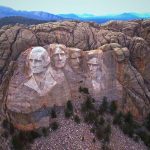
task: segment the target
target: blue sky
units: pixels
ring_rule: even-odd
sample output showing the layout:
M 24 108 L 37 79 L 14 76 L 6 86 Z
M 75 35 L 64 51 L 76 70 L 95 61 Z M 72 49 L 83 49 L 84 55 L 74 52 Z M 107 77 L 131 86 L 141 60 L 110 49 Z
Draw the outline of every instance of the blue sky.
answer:
M 64 13 L 62 14 L 70 13 L 83 14 L 85 13 L 99 15 L 112 14 L 116 14 L 126 12 L 134 12 L 143 13 L 150 12 L 150 0 L 0 0 L 0 5 L 5 6 L 7 6 L 13 8 L 17 10 L 27 10 L 32 11 L 30 10 L 37 11 L 45 11 L 50 13 L 57 14 Z

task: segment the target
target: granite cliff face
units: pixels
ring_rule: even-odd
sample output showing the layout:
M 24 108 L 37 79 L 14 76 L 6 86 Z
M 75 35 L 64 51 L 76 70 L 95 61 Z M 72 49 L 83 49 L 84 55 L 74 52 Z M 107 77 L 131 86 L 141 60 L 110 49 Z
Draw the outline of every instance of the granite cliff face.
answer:
M 68 49 L 75 48 L 81 49 L 83 51 L 88 51 L 84 53 L 89 53 L 88 50 L 101 51 L 103 54 L 103 59 L 104 63 L 109 70 L 107 74 L 109 81 L 114 81 L 114 77 L 116 80 L 116 85 L 119 85 L 120 92 L 117 93 L 118 99 L 118 104 L 122 110 L 126 112 L 130 110 L 137 119 L 141 119 L 146 116 L 149 111 L 150 105 L 150 46 L 149 44 L 150 38 L 149 34 L 150 22 L 149 20 L 145 21 L 125 22 L 111 22 L 101 26 L 94 23 L 74 22 L 67 22 L 69 21 L 42 24 L 34 26 L 26 27 L 20 25 L 12 26 L 5 26 L 0 29 L 0 80 L 1 84 L 0 89 L 0 105 L 3 109 L 2 113 L 6 114 L 7 110 L 6 104 L 10 82 L 12 76 L 17 65 L 17 61 L 21 61 L 23 59 L 17 59 L 23 57 L 20 52 L 24 52 L 27 49 L 36 46 L 42 46 L 47 49 L 49 44 L 55 43 L 59 43 L 65 45 Z M 107 87 L 112 87 L 112 82 L 108 82 Z

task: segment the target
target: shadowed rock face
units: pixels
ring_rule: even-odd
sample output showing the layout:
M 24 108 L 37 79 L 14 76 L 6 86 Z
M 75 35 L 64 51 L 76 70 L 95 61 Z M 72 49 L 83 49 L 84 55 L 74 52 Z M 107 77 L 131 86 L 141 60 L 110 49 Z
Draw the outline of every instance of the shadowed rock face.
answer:
M 22 61 L 19 65 L 23 64 L 23 59 L 18 59 L 18 58 L 24 57 L 22 52 L 29 48 L 33 46 L 43 46 L 48 45 L 53 43 L 57 43 L 64 44 L 68 49 L 73 48 L 77 48 L 83 51 L 93 50 L 100 51 L 103 53 L 103 61 L 104 65 L 107 69 L 107 74 L 106 79 L 103 80 L 104 84 L 109 83 L 110 84 L 105 85 L 107 91 L 112 88 L 113 84 L 120 90 L 116 92 L 120 100 L 118 101 L 122 110 L 126 111 L 131 111 L 135 117 L 140 118 L 145 116 L 149 112 L 150 104 L 150 96 L 149 92 L 150 88 L 150 65 L 149 28 L 150 21 L 148 19 L 147 21 L 125 22 L 117 22 L 109 23 L 103 26 L 100 26 L 94 23 L 74 22 L 67 22 L 69 21 L 50 23 L 42 24 L 34 26 L 27 27 L 21 26 L 5 26 L 0 29 L 0 79 L 1 83 L 0 92 L 0 105 L 4 107 L 4 115 L 7 111 L 4 106 L 6 105 L 9 85 L 13 82 L 9 82 L 18 63 L 18 61 Z M 72 63 L 76 65 L 73 71 L 72 67 L 66 69 L 61 73 L 54 69 L 54 78 L 59 79 L 58 74 L 62 74 L 63 77 L 66 72 L 65 78 L 69 74 L 68 80 L 72 81 L 71 87 L 76 91 L 78 89 L 73 87 L 73 79 L 69 79 L 72 69 L 74 76 L 78 75 L 77 67 L 76 60 Z M 96 79 L 96 84 L 99 80 L 100 82 L 95 88 L 96 89 L 104 86 L 101 81 L 102 79 Z M 89 67 L 90 69 L 91 62 L 94 63 L 94 59 L 91 60 L 87 59 L 87 72 Z M 86 68 L 86 64 L 79 69 L 80 75 Z M 83 55 L 84 59 L 89 52 L 85 52 Z M 84 84 L 89 77 L 84 77 L 84 76 L 76 78 L 86 78 Z M 52 92 L 54 97 L 57 95 L 56 92 Z M 89 89 L 94 96 L 95 93 L 90 89 Z M 70 58 L 72 57 L 71 54 L 67 54 Z M 108 95 L 112 96 L 112 94 L 107 93 Z M 129 32 L 133 30 L 137 32 Z M 54 63 L 54 58 L 52 65 L 52 67 Z M 39 108 L 37 106 L 36 110 Z M 108 81 L 104 82 L 104 80 Z M 61 87 L 57 87 L 58 89 Z

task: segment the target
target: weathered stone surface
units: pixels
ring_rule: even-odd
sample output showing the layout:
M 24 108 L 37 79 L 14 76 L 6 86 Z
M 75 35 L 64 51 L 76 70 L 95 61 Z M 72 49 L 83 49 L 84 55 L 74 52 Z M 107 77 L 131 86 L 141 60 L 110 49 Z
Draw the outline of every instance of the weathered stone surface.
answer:
M 13 68 L 15 67 L 16 61 L 21 52 L 32 46 L 38 45 L 42 46 L 53 43 L 60 43 L 70 47 L 78 48 L 84 51 L 85 50 L 100 49 L 106 53 L 104 59 L 104 63 L 106 67 L 112 69 L 107 72 L 111 72 L 111 76 L 115 76 L 117 78 L 116 85 L 123 87 L 120 91 L 123 96 L 120 102 L 123 103 L 123 109 L 130 108 L 130 111 L 134 114 L 136 109 L 136 117 L 142 116 L 149 112 L 147 110 L 149 108 L 148 104 L 150 100 L 149 98 L 150 82 L 150 77 L 149 73 L 150 67 L 149 59 L 150 61 L 149 28 L 149 20 L 144 21 L 118 22 L 109 23 L 102 26 L 98 25 L 94 23 L 72 22 L 67 21 L 61 22 L 50 23 L 42 24 L 34 26 L 27 27 L 19 26 L 6 26 L 0 29 L 0 77 L 1 81 L 0 94 L 0 103 L 5 105 L 5 97 L 6 97 L 10 79 L 13 74 Z M 125 78 L 124 74 L 128 74 L 129 78 L 134 79 L 132 83 L 131 80 Z M 72 69 L 71 66 L 66 72 L 71 73 Z M 127 86 L 124 86 L 124 82 L 127 80 Z M 141 109 L 147 111 L 145 112 L 141 111 Z M 113 64 L 114 67 L 109 67 Z M 138 106 L 141 105 L 141 108 Z M 57 72 L 55 75 L 59 73 Z

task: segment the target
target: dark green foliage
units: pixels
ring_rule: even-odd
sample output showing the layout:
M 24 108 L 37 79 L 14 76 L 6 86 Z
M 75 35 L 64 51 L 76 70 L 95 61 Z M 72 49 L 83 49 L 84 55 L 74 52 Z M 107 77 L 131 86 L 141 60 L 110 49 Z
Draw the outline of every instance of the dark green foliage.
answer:
M 131 126 L 133 123 L 133 117 L 131 113 L 129 111 L 128 113 L 124 115 L 124 120 L 125 122 L 130 124 Z
M 146 132 L 148 131 L 141 130 L 140 129 L 137 133 L 140 138 L 142 139 L 146 146 L 147 145 L 150 149 L 150 134 L 148 133 Z
M 96 139 L 94 137 L 92 141 L 93 141 L 94 144 L 96 141 Z
M 16 135 L 12 137 L 12 144 L 14 149 L 17 150 L 23 150 L 24 149 L 24 145 L 23 141 L 21 141 L 18 135 Z
M 82 112 L 86 112 L 94 109 L 94 105 L 92 101 L 92 99 L 89 95 L 86 100 L 81 106 L 81 110 Z
M 46 136 L 44 137 L 48 136 L 49 132 L 49 128 L 42 128 L 42 132 L 43 136 Z
M 12 138 L 12 144 L 14 149 L 17 150 L 23 150 L 25 147 L 26 146 L 30 143 L 32 143 L 34 140 L 35 139 L 41 136 L 38 132 L 34 131 L 28 132 L 19 131 L 19 133 L 15 134 Z
M 67 109 L 73 112 L 73 106 L 71 101 L 69 99 L 67 102 Z
M 80 119 L 78 115 L 75 115 L 74 117 L 74 121 L 79 124 L 81 120 Z
M 13 127 L 12 123 L 10 123 L 6 118 L 4 121 L 3 119 L 2 126 L 2 127 L 8 131 L 11 135 L 14 133 L 14 125 Z
M 90 130 L 91 133 L 95 133 L 95 128 L 93 126 Z
M 73 106 L 71 102 L 72 101 L 68 101 L 66 105 L 65 112 L 65 116 L 66 118 L 70 118 L 73 114 Z
M 66 108 L 65 111 L 65 116 L 66 118 L 70 118 L 73 114 L 73 112 Z
M 111 131 L 111 127 L 110 124 L 105 125 L 107 126 L 100 126 L 96 128 L 96 136 L 99 140 L 103 140 L 105 142 L 109 142 L 110 140 Z
M 54 122 L 50 124 L 50 128 L 54 131 L 58 129 L 59 125 L 57 122 Z
M 150 113 L 149 113 L 144 122 L 145 127 L 150 131 Z
M 41 136 L 39 133 L 35 131 L 27 132 L 20 131 L 18 137 L 19 135 L 19 137 L 22 141 L 26 141 L 30 143 L 32 143 L 34 140 L 35 139 Z
M 102 150 L 111 150 L 106 142 L 103 142 L 102 145 Z
M 128 123 L 125 123 L 121 125 L 121 128 L 124 134 L 126 134 L 130 137 L 132 137 L 134 133 L 134 127 Z
M 100 125 L 104 125 L 105 121 L 106 120 L 102 117 L 100 117 L 99 123 Z
M 104 131 L 102 127 L 98 127 L 97 129 L 96 127 L 96 137 L 100 140 L 102 140 L 104 136 Z
M 112 101 L 110 104 L 109 108 L 109 112 L 112 114 L 116 113 L 117 109 L 117 105 L 116 105 L 115 101 Z
M 88 88 L 84 87 L 79 86 L 81 87 L 79 87 L 79 92 L 82 93 L 89 94 Z
M 88 123 L 94 123 L 97 119 L 96 113 L 93 111 L 89 111 L 91 112 L 87 112 L 84 118 L 84 121 Z
M 4 131 L 1 135 L 2 137 L 7 138 L 9 137 L 9 135 L 8 131 Z
M 123 116 L 122 112 L 120 112 L 116 114 L 115 115 L 113 119 L 113 124 L 121 125 L 123 121 L 124 116 Z
M 108 123 L 104 130 L 104 133 L 107 134 L 111 134 L 111 125 L 109 124 Z
M 9 122 L 6 118 L 4 121 L 3 119 L 2 126 L 4 129 L 9 129 Z
M 136 142 L 140 141 L 139 140 L 139 136 L 135 134 L 133 136 L 133 140 Z
M 107 97 L 103 97 L 103 99 L 102 103 L 99 108 L 99 113 L 102 114 L 108 110 L 108 106 Z
M 103 138 L 105 142 L 109 142 L 110 141 L 111 129 L 111 125 L 109 124 L 108 123 L 104 129 L 104 133 Z
M 128 135 L 129 137 L 133 137 L 133 134 L 134 136 L 136 130 L 140 127 L 137 123 L 137 122 L 134 121 L 133 118 L 132 114 L 129 112 L 128 113 L 124 115 L 120 112 L 121 113 L 118 113 L 115 115 L 113 120 L 113 124 L 117 124 L 123 132 L 123 133 Z
M 5 17 L 0 19 L 0 27 L 3 27 L 1 26 L 12 24 L 10 25 L 15 25 L 16 23 L 28 25 L 37 24 L 48 22 L 48 21 L 39 20 L 33 19 L 28 18 L 19 16 L 11 16 L 9 17 Z
M 51 118 L 57 118 L 57 115 L 55 109 L 52 109 L 51 114 Z

